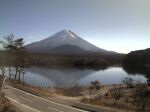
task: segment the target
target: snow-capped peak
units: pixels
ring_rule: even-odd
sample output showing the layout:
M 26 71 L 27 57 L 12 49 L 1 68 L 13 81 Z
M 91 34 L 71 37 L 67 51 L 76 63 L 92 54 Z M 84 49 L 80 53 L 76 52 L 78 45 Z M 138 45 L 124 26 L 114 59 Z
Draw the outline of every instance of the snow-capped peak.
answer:
M 76 38 L 76 35 L 71 32 L 71 31 L 67 29 L 66 32 L 68 33 L 69 37 Z
M 26 46 L 27 49 L 34 52 L 37 52 L 50 53 L 50 52 L 54 53 L 54 48 L 62 47 L 64 51 L 64 47 L 66 50 L 66 46 L 70 48 L 68 49 L 72 49 L 72 51 L 69 52 L 74 52 L 73 48 L 74 50 L 75 46 L 77 48 L 83 49 L 82 50 L 83 53 L 83 50 L 87 52 L 106 52 L 108 51 L 99 48 L 83 39 L 71 31 L 67 29 L 66 31 L 66 29 L 61 31 L 60 31 L 47 38 L 42 40 L 38 42 L 36 42 Z M 78 52 L 81 53 L 81 51 Z M 74 47 L 70 47 L 73 46 L 74 46 Z M 63 52 L 62 50 L 61 52 Z
M 68 34 L 69 30 L 68 29 L 65 30 Z

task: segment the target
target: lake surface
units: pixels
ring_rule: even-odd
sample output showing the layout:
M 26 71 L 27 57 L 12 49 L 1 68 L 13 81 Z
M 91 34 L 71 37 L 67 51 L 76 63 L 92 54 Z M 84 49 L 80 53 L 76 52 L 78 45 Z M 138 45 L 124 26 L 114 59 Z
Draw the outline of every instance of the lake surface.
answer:
M 44 87 L 61 86 L 68 86 L 76 84 L 83 85 L 89 85 L 91 81 L 93 81 L 97 80 L 101 82 L 101 84 L 107 85 L 112 84 L 120 84 L 123 78 L 128 76 L 132 77 L 135 81 L 139 80 L 143 82 L 147 81 L 143 74 L 129 74 L 120 67 L 109 67 L 108 69 L 102 70 L 83 69 L 71 68 L 46 68 L 30 67 L 32 68 L 25 69 L 25 73 L 24 78 L 25 83 L 31 84 L 31 85 L 35 86 Z

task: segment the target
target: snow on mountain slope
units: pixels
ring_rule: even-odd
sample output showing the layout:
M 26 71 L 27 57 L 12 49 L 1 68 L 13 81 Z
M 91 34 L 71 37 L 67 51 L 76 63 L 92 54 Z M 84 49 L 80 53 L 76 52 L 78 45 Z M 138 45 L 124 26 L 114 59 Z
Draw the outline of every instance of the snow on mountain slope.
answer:
M 54 49 L 59 47 L 59 50 L 61 50 L 61 45 L 62 47 L 63 45 L 62 49 L 63 48 L 62 50 L 66 51 L 65 50 L 66 46 L 70 46 L 75 49 L 76 49 L 76 52 L 78 52 L 77 49 L 80 50 L 79 52 L 83 51 L 88 52 L 92 52 L 105 53 L 110 52 L 103 49 L 99 48 L 92 44 L 81 38 L 71 31 L 69 30 L 63 30 L 45 39 L 38 42 L 36 42 L 29 44 L 24 47 L 26 47 L 28 51 L 32 52 L 43 53 L 50 53 L 55 51 L 57 49 Z M 71 51 L 71 47 L 70 50 L 69 48 L 70 52 L 71 52 L 75 52 L 73 50 Z M 58 49 L 57 52 L 58 54 Z

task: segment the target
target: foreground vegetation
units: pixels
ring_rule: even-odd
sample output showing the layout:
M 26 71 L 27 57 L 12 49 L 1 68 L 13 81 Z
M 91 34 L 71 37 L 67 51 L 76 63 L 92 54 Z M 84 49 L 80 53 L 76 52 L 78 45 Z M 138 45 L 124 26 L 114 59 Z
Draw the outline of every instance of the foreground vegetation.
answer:
M 135 82 L 129 77 L 127 77 L 122 80 L 122 84 L 116 85 L 100 85 L 102 84 L 98 81 L 93 81 L 90 86 L 81 86 L 77 84 L 75 85 L 63 87 L 42 88 L 38 87 L 34 87 L 30 85 L 24 84 L 24 86 L 16 81 L 12 80 L 7 80 L 7 83 L 17 88 L 28 92 L 45 98 L 56 97 L 62 95 L 62 96 L 66 96 L 63 100 L 63 101 L 67 101 L 69 97 L 70 98 L 73 97 L 78 99 L 80 96 L 81 101 L 84 103 L 88 103 L 94 105 L 98 105 L 108 107 L 110 107 L 115 110 L 121 110 L 139 112 L 149 112 L 150 110 L 149 106 L 150 104 L 150 88 L 145 84 L 140 82 L 140 81 Z
M 125 85 L 113 86 L 110 88 L 106 90 L 103 89 L 102 86 L 99 86 L 99 88 L 97 88 L 99 84 L 97 80 L 97 82 L 92 82 L 91 85 L 89 92 L 89 97 L 86 97 L 82 99 L 82 102 L 87 103 L 93 104 L 96 105 L 100 105 L 110 107 L 117 109 L 126 110 L 126 111 L 143 112 L 149 112 L 150 110 L 150 106 L 149 108 L 150 102 L 150 88 L 145 84 L 143 84 L 139 82 L 137 83 L 133 86 L 133 84 L 131 80 L 127 80 L 125 78 L 124 82 L 126 80 Z
M 6 98 L 4 93 L 2 91 L 2 83 L 4 79 L 4 77 L 2 76 L 0 76 L 0 112 L 20 112 L 20 110 L 19 110 L 11 104 L 7 98 Z
M 19 110 L 11 104 L 7 98 L 6 98 L 4 93 L 0 93 L 0 112 L 20 112 L 20 110 Z

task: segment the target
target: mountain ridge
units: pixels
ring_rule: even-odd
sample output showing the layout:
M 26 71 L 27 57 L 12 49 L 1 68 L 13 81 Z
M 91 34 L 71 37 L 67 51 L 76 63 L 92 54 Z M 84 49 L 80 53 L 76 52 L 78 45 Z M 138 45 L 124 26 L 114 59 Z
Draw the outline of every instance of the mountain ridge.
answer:
M 67 53 L 72 54 L 80 54 L 82 50 L 82 52 L 86 53 L 86 52 L 107 54 L 112 53 L 112 51 L 108 51 L 104 49 L 98 47 L 85 40 L 78 36 L 73 32 L 69 30 L 63 30 L 61 31 L 60 31 L 47 38 L 44 39 L 37 42 L 34 42 L 25 46 L 28 51 L 34 53 L 49 53 L 47 54 L 56 53 L 56 54 L 63 53 L 66 49 L 70 49 Z M 55 48 L 60 48 L 59 49 L 59 50 L 57 49 L 57 52 L 53 51 L 56 50 Z M 71 48 L 67 48 L 66 46 L 71 47 Z M 62 48 L 61 50 L 61 46 L 63 46 Z M 73 50 L 76 49 L 76 51 Z M 71 49 L 72 48 L 72 51 Z

